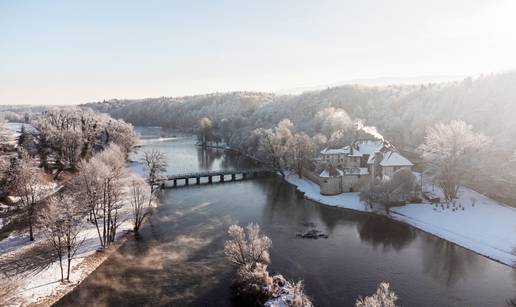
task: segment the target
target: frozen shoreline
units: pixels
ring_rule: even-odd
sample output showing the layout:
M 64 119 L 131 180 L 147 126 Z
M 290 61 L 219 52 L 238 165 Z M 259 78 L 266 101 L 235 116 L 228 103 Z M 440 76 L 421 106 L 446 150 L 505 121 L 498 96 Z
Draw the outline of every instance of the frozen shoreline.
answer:
M 391 208 L 389 213 L 381 213 L 393 219 L 407 224 L 468 249 L 476 253 L 515 268 L 516 264 L 516 209 L 500 203 L 470 189 L 462 187 L 459 192 L 459 199 L 453 204 L 436 205 L 428 203 L 416 204 L 408 204 L 401 207 Z M 286 181 L 295 186 L 300 191 L 304 193 L 306 198 L 321 204 L 343 208 L 362 212 L 375 213 L 373 209 L 359 198 L 359 193 L 345 193 L 333 196 L 321 195 L 318 185 L 306 179 L 300 179 L 296 174 L 287 174 Z

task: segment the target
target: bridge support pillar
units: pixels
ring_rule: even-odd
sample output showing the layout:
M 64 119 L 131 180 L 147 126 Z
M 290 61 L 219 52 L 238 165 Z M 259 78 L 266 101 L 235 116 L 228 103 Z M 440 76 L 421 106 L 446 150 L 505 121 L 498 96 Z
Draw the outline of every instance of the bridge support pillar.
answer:
M 174 179 L 173 182 L 173 187 L 177 187 L 177 179 Z
M 231 175 L 231 180 L 234 181 L 235 181 L 236 178 L 234 173 L 232 174 Z
M 224 175 L 220 175 L 220 182 L 224 182 L 225 178 L 224 180 Z
M 208 177 L 208 183 L 210 183 L 211 185 L 212 181 L 212 177 L 210 174 Z
M 199 185 L 200 183 L 200 177 L 196 177 L 196 184 Z
M 188 186 L 189 184 L 189 179 L 187 178 L 185 178 L 185 186 Z

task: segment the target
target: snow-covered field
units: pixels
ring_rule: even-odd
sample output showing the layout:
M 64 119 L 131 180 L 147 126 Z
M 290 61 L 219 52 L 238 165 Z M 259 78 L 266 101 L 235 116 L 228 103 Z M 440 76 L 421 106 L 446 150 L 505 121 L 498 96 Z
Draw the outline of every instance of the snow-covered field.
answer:
M 511 266 L 516 267 L 516 209 L 495 201 L 467 188 L 461 188 L 459 192 L 459 198 L 455 203 L 434 205 L 429 203 L 415 204 L 410 204 L 400 207 L 392 208 L 388 215 L 392 218 L 406 223 L 490 258 Z M 306 179 L 300 179 L 297 175 L 289 174 L 286 179 L 299 190 L 305 193 L 305 197 L 325 205 L 335 206 L 365 212 L 374 211 L 364 202 L 360 201 L 358 193 L 345 193 L 334 196 L 321 196 L 318 185 Z M 432 186 L 428 183 L 424 185 L 424 190 L 432 190 Z M 436 186 L 433 193 L 441 197 L 442 195 Z

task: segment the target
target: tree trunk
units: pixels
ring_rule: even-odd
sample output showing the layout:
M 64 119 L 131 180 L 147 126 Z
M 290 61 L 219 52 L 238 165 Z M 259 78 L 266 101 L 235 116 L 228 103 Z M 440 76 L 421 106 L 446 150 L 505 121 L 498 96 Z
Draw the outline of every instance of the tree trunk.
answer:
M 59 257 L 59 261 L 61 276 L 61 282 L 65 281 L 64 280 L 63 264 L 62 261 L 62 256 L 60 253 Z
M 71 251 L 71 246 L 69 245 L 68 244 L 67 249 L 68 253 L 67 254 L 68 265 L 67 270 L 67 280 L 69 283 L 70 279 L 70 273 L 71 259 L 72 261 L 71 256 L 72 258 Z
M 29 225 L 29 229 L 30 241 L 34 241 L 33 227 L 32 222 L 32 218 L 33 217 L 29 216 L 29 222 L 28 220 Z

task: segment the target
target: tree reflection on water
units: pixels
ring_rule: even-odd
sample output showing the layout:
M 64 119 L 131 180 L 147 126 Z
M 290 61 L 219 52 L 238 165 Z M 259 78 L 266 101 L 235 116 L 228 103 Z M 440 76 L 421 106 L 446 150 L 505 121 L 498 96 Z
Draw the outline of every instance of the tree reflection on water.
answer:
M 384 250 L 388 250 L 392 248 L 397 251 L 398 251 L 411 243 L 416 237 L 415 229 L 405 224 L 390 220 L 385 217 L 367 215 L 358 220 L 358 224 L 357 227 L 361 240 L 369 243 L 376 247 L 381 246 Z
M 423 244 L 422 246 L 424 250 L 422 254 L 423 258 L 423 268 L 425 273 L 440 281 L 445 282 L 447 286 L 452 286 L 461 281 L 466 280 L 470 274 L 474 275 L 481 267 L 478 262 L 479 256 L 453 243 L 441 239 L 429 234 L 422 234 L 423 240 L 427 241 L 430 244 Z

